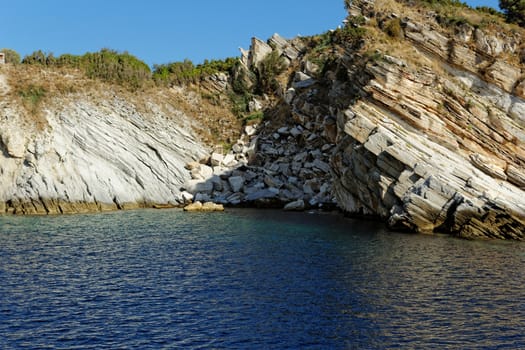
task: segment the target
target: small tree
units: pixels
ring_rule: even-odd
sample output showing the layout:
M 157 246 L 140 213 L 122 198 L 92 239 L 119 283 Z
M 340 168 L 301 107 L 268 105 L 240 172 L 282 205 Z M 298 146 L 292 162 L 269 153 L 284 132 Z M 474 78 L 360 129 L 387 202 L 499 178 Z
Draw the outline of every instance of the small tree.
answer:
M 269 92 L 274 90 L 278 87 L 278 83 L 277 79 L 278 75 L 282 73 L 286 68 L 286 64 L 277 51 L 274 50 L 270 53 L 262 60 L 259 68 L 258 69 L 258 78 L 259 86 L 262 92 Z
M 45 65 L 46 63 L 47 56 L 46 55 L 42 50 L 37 50 L 39 51 L 34 51 L 32 54 L 28 55 L 23 58 L 22 63 L 27 64 L 36 64 Z
M 522 27 L 525 27 L 525 0 L 499 0 L 499 7 L 502 9 L 508 23 L 515 23 Z
M 3 49 L 1 49 L 0 52 L 3 52 L 5 56 L 5 61 L 6 63 L 15 64 L 19 64 L 21 61 L 21 56 L 15 51 L 11 49 L 5 48 Z

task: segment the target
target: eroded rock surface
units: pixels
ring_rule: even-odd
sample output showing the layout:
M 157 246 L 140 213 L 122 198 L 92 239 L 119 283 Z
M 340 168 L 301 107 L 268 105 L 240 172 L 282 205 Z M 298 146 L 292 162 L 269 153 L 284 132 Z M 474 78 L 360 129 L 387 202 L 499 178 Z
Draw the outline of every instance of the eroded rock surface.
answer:
M 0 211 L 19 214 L 38 214 L 78 212 L 129 208 L 167 204 L 177 205 L 183 201 L 180 195 L 180 186 L 189 176 L 184 167 L 189 160 L 201 158 L 208 152 L 207 148 L 198 142 L 187 126 L 188 122 L 183 113 L 167 116 L 158 105 L 151 104 L 149 110 L 141 112 L 130 102 L 116 97 L 93 101 L 83 95 L 73 100 L 56 101 L 55 105 L 42 112 L 47 124 L 44 128 L 38 128 L 23 119 L 24 113 L 6 99 L 1 102 L 0 157 Z
M 383 55 L 380 59 L 367 62 L 360 72 L 355 69 L 358 59 L 354 56 L 343 56 L 340 61 L 350 77 L 360 76 L 358 87 L 359 101 L 348 106 L 340 105 L 337 111 L 338 138 L 337 151 L 331 162 L 334 178 L 334 191 L 339 205 L 348 212 L 376 215 L 387 221 L 391 227 L 419 232 L 441 232 L 469 238 L 486 237 L 521 239 L 525 238 L 524 146 L 525 136 L 523 124 L 525 101 L 518 93 L 523 66 L 505 61 L 500 54 L 512 55 L 521 46 L 521 37 L 516 33 L 511 36 L 500 33 L 494 34 L 465 25 L 456 29 L 454 37 L 431 16 L 416 18 L 404 17 L 405 47 L 414 49 L 421 55 L 419 61 L 405 60 L 403 56 Z M 388 16 L 368 0 L 362 7 L 359 1 L 354 4 L 355 15 L 376 16 Z M 351 83 L 332 81 L 332 87 Z

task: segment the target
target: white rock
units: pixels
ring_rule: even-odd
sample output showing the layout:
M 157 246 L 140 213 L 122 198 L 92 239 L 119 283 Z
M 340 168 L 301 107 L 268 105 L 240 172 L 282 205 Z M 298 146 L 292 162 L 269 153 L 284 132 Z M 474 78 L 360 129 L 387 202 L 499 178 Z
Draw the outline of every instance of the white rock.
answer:
M 285 205 L 284 210 L 289 211 L 303 211 L 305 208 L 305 204 L 304 200 L 300 199 L 289 203 Z
M 252 99 L 248 104 L 248 108 L 249 112 L 256 112 L 262 110 L 263 106 L 262 106 L 261 102 L 256 99 Z
M 244 130 L 245 130 L 245 134 L 249 136 L 253 136 L 257 132 L 257 128 L 256 125 L 247 125 Z
M 240 192 L 244 185 L 245 179 L 241 176 L 233 176 L 228 179 L 228 180 L 233 192 Z
M 291 104 L 296 95 L 296 92 L 294 88 L 290 88 L 285 92 L 284 99 L 287 104 Z
M 184 192 L 181 192 L 181 197 L 183 204 L 187 204 L 192 202 L 194 197 L 192 194 L 186 191 L 182 191 Z
M 234 167 L 238 163 L 236 160 L 234 155 L 232 154 L 227 154 L 224 158 L 222 162 L 224 166 L 230 167 Z
M 9 116 L 9 122 L 4 121 L 0 129 L 3 143 L 7 143 L 7 151 L 0 156 L 0 203 L 16 199 L 21 201 L 60 200 L 66 202 L 89 203 L 95 208 L 95 202 L 110 208 L 116 200 L 124 207 L 132 203 L 173 203 L 181 194 L 180 188 L 190 176 L 184 166 L 193 160 L 202 159 L 208 154 L 207 147 L 197 142 L 189 127 L 191 121 L 184 113 L 174 110 L 169 119 L 163 111 L 164 107 L 156 105 L 152 102 L 144 112 L 136 109 L 133 102 L 122 97 L 110 97 L 102 98 L 95 100 L 88 98 L 62 99 L 58 97 L 46 107 L 41 116 L 49 126 L 42 130 L 37 129 L 30 123 L 24 123 L 16 109 L 5 105 L 1 113 Z M 27 146 L 36 155 L 31 161 L 32 167 L 24 165 L 26 144 L 24 140 L 32 140 Z M 59 212 L 58 207 L 49 209 L 53 212 Z M 17 132 L 8 131 L 15 127 Z
M 185 190 L 191 193 L 211 193 L 213 190 L 213 182 L 211 181 L 201 180 L 197 180 L 191 179 L 186 182 L 183 187 Z
M 237 143 L 232 146 L 232 151 L 235 153 L 241 153 L 243 151 L 243 147 L 245 147 L 241 144 Z
M 210 164 L 214 167 L 219 166 L 221 165 L 224 158 L 224 156 L 220 153 L 214 152 L 211 155 L 210 160 Z

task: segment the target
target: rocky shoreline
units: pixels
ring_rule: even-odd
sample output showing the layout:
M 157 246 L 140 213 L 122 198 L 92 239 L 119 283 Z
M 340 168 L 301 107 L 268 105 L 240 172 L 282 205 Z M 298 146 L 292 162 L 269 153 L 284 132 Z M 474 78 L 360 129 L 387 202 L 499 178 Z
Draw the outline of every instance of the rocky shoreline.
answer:
M 184 129 L 190 118 L 180 112 L 164 111 L 155 104 L 146 116 L 131 105 L 115 99 L 101 107 L 89 102 L 73 102 L 70 112 L 47 113 L 54 134 L 18 137 L 23 125 L 8 119 L 17 112 L 9 105 L 3 107 L 3 120 L 10 120 L 9 129 L 0 130 L 2 153 L 1 174 L 11 182 L 0 188 L 0 213 L 31 214 L 97 211 L 143 207 L 188 206 L 194 210 L 217 210 L 228 206 L 282 208 L 286 210 L 338 209 L 349 215 L 377 217 L 393 229 L 421 233 L 442 233 L 465 238 L 525 239 L 525 91 L 523 39 L 519 32 L 494 32 L 464 23 L 450 29 L 433 11 L 406 9 L 405 18 L 382 2 L 353 1 L 349 15 L 377 36 L 385 35 L 383 23 L 399 23 L 395 45 L 388 45 L 389 53 L 376 41 L 332 44 L 328 58 L 312 54 L 331 46 L 310 47 L 300 37 L 288 41 L 276 34 L 266 42 L 254 38 L 250 49 L 242 52 L 240 71 L 230 77 L 220 76 L 217 94 L 226 91 L 236 77 L 246 77 L 248 86 L 256 84 L 250 78 L 270 53 L 277 53 L 287 68 L 279 78 L 274 96 L 253 95 L 248 108 L 263 117 L 245 126 L 240 139 L 225 150 L 222 146 L 211 149 L 198 142 Z M 165 119 L 171 113 L 179 117 L 177 124 Z
M 182 196 L 184 201 L 211 201 L 229 206 L 270 207 L 281 207 L 300 200 L 303 208 L 333 208 L 336 204 L 335 199 L 331 193 L 332 180 L 329 163 L 334 145 L 327 146 L 320 150 L 315 146 L 320 137 L 315 130 L 308 130 L 296 124 L 282 127 L 267 137 L 255 133 L 256 126 L 247 126 L 242 139 L 225 155 L 214 151 L 204 164 L 193 162 L 186 165 L 193 178 L 184 184 Z M 298 142 L 305 143 L 304 147 L 298 148 Z

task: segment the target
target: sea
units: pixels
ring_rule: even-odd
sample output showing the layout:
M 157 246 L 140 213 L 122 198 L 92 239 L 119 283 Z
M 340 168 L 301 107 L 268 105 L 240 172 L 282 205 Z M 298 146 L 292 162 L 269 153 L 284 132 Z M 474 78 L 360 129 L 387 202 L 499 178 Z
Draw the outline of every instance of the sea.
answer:
M 54 216 L 0 216 L 0 349 L 525 349 L 525 244 L 521 242 L 493 241 L 468 241 L 446 236 L 392 233 L 380 222 L 346 218 L 338 213 L 316 212 L 290 213 L 276 210 L 230 209 L 222 213 L 187 213 L 177 209 L 152 210 Z

